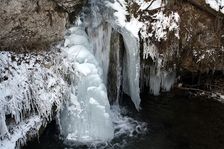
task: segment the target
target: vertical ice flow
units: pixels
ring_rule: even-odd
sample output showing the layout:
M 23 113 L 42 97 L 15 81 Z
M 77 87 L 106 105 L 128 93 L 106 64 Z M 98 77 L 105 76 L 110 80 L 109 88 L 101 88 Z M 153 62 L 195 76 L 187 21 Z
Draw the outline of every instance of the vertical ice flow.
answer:
M 94 56 L 91 52 L 91 46 L 88 40 L 88 37 L 85 32 L 81 27 L 74 27 L 70 29 L 70 35 L 66 36 L 64 46 L 62 48 L 72 64 L 73 65 L 70 71 L 69 76 L 71 84 L 71 91 L 70 100 L 65 104 L 67 104 L 64 108 L 61 113 L 60 120 L 60 125 L 62 135 L 65 136 L 67 141 L 89 142 L 96 141 L 105 141 L 109 140 L 113 138 L 113 127 L 112 122 L 110 116 L 110 107 L 107 96 L 106 88 L 103 81 L 102 77 L 102 71 L 97 62 Z
M 139 43 L 138 39 L 135 37 L 129 32 L 124 30 L 122 33 L 126 50 L 125 51 L 125 60 L 122 62 L 124 62 L 123 77 L 123 91 L 130 95 L 132 100 L 135 105 L 136 109 L 139 110 L 140 108 L 140 104 L 141 100 L 139 95 L 140 93 L 139 83 L 140 65 Z

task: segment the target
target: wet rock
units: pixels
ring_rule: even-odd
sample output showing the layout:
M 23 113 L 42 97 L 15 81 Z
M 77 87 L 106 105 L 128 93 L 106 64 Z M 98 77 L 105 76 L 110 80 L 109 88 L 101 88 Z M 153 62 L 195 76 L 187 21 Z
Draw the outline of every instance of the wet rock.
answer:
M 124 44 L 122 36 L 117 32 L 114 30 L 113 29 L 111 37 L 110 54 L 110 58 L 108 74 L 107 87 L 108 96 L 110 103 L 114 103 L 120 101 L 117 99 L 119 99 L 121 92 L 122 74 L 122 68 L 124 52 Z

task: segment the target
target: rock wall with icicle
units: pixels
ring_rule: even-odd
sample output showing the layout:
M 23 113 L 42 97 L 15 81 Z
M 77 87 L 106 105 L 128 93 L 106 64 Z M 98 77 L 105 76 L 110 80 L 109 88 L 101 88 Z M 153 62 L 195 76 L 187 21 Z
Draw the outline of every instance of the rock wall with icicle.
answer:
M 150 92 L 155 95 L 158 95 L 160 91 L 169 91 L 175 81 L 182 82 L 183 78 L 187 76 L 190 73 L 198 78 L 198 74 L 202 74 L 210 72 L 223 71 L 224 65 L 223 61 L 224 57 L 223 50 L 223 27 L 223 13 L 217 9 L 219 3 L 201 0 L 200 3 L 193 0 L 187 2 L 185 1 L 162 1 L 158 0 L 154 1 L 139 1 L 137 0 L 127 1 L 118 0 L 113 2 L 107 2 L 107 6 L 113 9 L 114 11 L 115 24 L 122 28 L 123 28 L 132 33 L 140 43 L 139 51 L 140 53 L 141 64 L 140 83 L 141 90 L 145 92 Z

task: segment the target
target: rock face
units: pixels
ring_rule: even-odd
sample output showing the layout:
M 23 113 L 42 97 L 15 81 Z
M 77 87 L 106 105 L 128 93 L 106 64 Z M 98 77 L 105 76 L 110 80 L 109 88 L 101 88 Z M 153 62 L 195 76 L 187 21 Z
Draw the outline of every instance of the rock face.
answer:
M 165 12 L 168 14 L 172 12 L 178 12 L 180 17 L 179 34 L 179 39 L 171 32 L 167 35 L 167 39 L 159 41 L 157 41 L 154 39 L 150 39 L 157 48 L 160 55 L 162 55 L 165 65 L 164 64 L 165 69 L 173 68 L 177 68 L 178 71 L 185 71 L 193 73 L 197 73 L 198 72 L 202 73 L 206 73 L 210 71 L 222 71 L 224 68 L 224 14 L 215 11 L 205 4 L 204 0 L 197 1 L 193 0 L 187 1 L 177 1 L 165 7 Z M 152 62 L 150 58 L 146 60 L 142 60 L 141 64 L 146 65 L 151 65 Z
M 69 13 L 78 12 L 80 11 L 82 7 L 87 1 L 88 0 L 54 0 L 55 2 L 67 12 Z
M 211 70 L 224 70 L 224 37 L 223 39 L 224 32 L 223 27 L 224 29 L 224 20 L 223 22 L 224 15 L 220 15 L 214 16 L 209 12 L 204 10 L 200 10 L 197 6 L 193 6 L 189 4 L 185 4 L 182 10 L 182 21 L 180 38 L 181 36 L 180 45 L 182 50 L 180 54 L 181 59 L 180 60 L 181 64 L 180 66 L 185 69 L 189 70 L 193 72 L 197 71 L 204 72 Z
M 177 38 L 173 32 L 169 32 L 166 39 L 163 39 L 159 41 L 154 38 L 153 37 L 149 39 L 152 45 L 156 45 L 150 48 L 152 49 L 156 46 L 156 50 L 159 54 L 162 65 L 161 70 L 166 70 L 177 71 L 178 78 L 178 82 L 184 85 L 187 83 L 204 89 L 205 84 L 212 84 L 209 87 L 223 81 L 224 59 L 224 14 L 220 12 L 214 10 L 207 5 L 204 0 L 189 0 L 187 1 L 170 1 L 170 3 L 164 7 L 164 11 L 167 15 L 173 12 L 178 12 L 180 18 L 179 33 L 179 38 Z M 140 84 L 143 91 L 144 87 L 147 93 L 149 85 L 145 84 L 147 78 L 150 78 L 150 67 L 156 62 L 150 58 L 146 59 L 143 59 L 144 44 L 145 40 L 141 40 L 141 69 Z M 153 21 L 150 17 L 145 17 L 148 12 L 143 12 L 143 14 L 137 14 L 147 21 Z M 154 14 L 155 12 L 152 11 L 148 13 Z M 223 88 L 218 91 L 222 90 Z
M 171 10 L 177 11 L 180 16 L 180 39 L 175 38 L 172 34 L 169 35 L 167 40 L 156 43 L 157 46 L 160 52 L 166 57 L 168 66 L 174 63 L 181 69 L 191 72 L 207 72 L 211 70 L 223 70 L 224 68 L 224 20 L 224 15 L 220 13 L 214 11 L 202 2 L 199 3 L 192 0 L 188 2 L 178 2 L 172 6 L 171 5 Z M 174 52 L 172 55 L 170 51 Z
M 112 103 L 115 103 L 119 101 L 121 88 L 122 84 L 122 73 L 123 65 L 124 49 L 125 49 L 122 36 L 117 32 L 114 29 L 112 32 L 110 46 L 110 58 L 108 74 L 107 85 L 107 89 L 109 101 Z
M 30 52 L 30 50 L 46 47 L 45 46 L 57 41 L 63 39 L 65 28 L 66 30 L 66 23 L 68 23 L 68 12 L 72 12 L 77 6 L 85 2 L 80 0 L 70 1 L 71 2 L 66 1 L 36 0 L 0 0 L 0 50 L 15 50 L 19 51 L 23 48 L 27 48 Z M 66 9 L 66 11 L 61 9 L 60 6 Z

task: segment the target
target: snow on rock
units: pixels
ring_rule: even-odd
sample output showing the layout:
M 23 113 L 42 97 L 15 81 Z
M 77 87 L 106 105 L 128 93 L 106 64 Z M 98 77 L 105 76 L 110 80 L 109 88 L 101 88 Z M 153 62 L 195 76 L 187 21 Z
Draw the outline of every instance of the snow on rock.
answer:
M 206 3 L 213 9 L 217 11 L 219 11 L 223 13 L 224 13 L 224 0 L 205 0 Z
M 127 11 L 127 2 L 124 1 L 126 0 L 115 0 L 114 3 L 108 2 L 110 1 L 105 1 L 107 7 L 109 7 L 113 9 L 114 11 L 115 9 L 114 16 L 118 19 L 114 20 L 116 24 L 117 24 L 121 27 L 124 27 L 126 23 L 126 15 L 130 14 Z
M 129 4 L 123 0 L 115 0 L 114 3 L 109 2 L 105 1 L 107 7 L 108 7 L 112 8 L 115 12 L 114 11 L 115 20 L 116 24 L 122 28 L 124 28 L 130 32 L 137 38 L 139 38 L 139 31 L 142 39 L 143 38 L 154 37 L 159 41 L 162 39 L 166 40 L 167 36 L 166 36 L 168 32 L 174 31 L 177 38 L 179 38 L 179 24 L 180 18 L 177 12 L 171 12 L 171 14 L 167 15 L 164 13 L 164 9 L 162 8 L 165 4 L 160 0 L 145 2 L 144 0 L 133 0 L 133 2 L 137 3 L 139 6 L 139 10 L 142 11 L 147 9 L 148 10 L 160 9 L 158 12 L 153 15 L 152 16 L 146 13 L 144 13 L 145 17 L 147 16 L 151 18 L 152 18 L 152 22 L 145 21 L 141 21 L 140 15 L 137 14 L 137 18 L 133 16 L 135 15 L 134 14 L 130 14 L 128 11 Z M 128 21 L 126 17 L 126 16 L 130 15 L 130 20 Z M 149 33 L 148 31 L 149 29 L 153 30 Z
M 167 35 L 168 31 L 174 31 L 177 38 L 179 38 L 179 17 L 178 13 L 176 13 L 172 12 L 171 14 L 167 16 L 163 11 L 160 11 L 152 16 L 153 20 L 156 20 L 151 23 L 152 32 L 148 34 L 150 38 L 151 37 L 154 36 L 158 41 L 162 41 L 160 40 L 162 39 L 166 40 L 167 39 Z
M 179 25 L 180 19 L 178 13 L 172 12 L 169 14 L 165 14 L 164 9 L 162 8 L 165 4 L 160 0 L 152 0 L 147 2 L 143 0 L 134 0 L 127 2 L 123 0 L 114 0 L 113 2 L 106 1 L 106 6 L 114 10 L 114 16 L 112 21 L 108 20 L 111 22 L 115 22 L 115 25 L 112 23 L 113 28 L 118 28 L 118 31 L 122 34 L 125 44 L 126 52 L 125 63 L 123 72 L 124 76 L 123 83 L 123 91 L 129 95 L 130 95 L 132 100 L 135 105 L 136 109 L 140 109 L 140 102 L 139 91 L 140 93 L 139 85 L 140 63 L 140 58 L 139 51 L 140 47 L 139 43 L 141 38 L 144 42 L 144 48 L 143 53 L 144 59 L 151 58 L 158 68 L 159 71 L 163 61 L 158 52 L 156 47 L 150 41 L 151 37 L 157 41 L 166 40 L 168 32 L 174 32 L 175 36 L 179 39 Z M 159 92 L 161 88 L 168 91 L 172 85 L 166 82 L 166 72 L 158 75 L 160 82 L 163 80 L 164 84 L 157 82 L 153 82 L 153 78 L 151 79 L 152 93 L 158 94 L 154 86 L 158 83 Z M 139 9 L 136 14 L 130 14 L 128 9 L 131 9 L 133 3 L 137 3 L 139 5 Z M 149 17 L 152 21 L 150 22 L 146 20 L 141 20 L 141 15 L 137 13 L 141 11 L 142 13 L 144 10 L 144 17 Z M 155 9 L 159 10 L 153 15 L 148 15 L 150 14 L 145 12 Z M 173 78 L 171 82 L 175 82 Z M 153 74 L 152 77 L 158 74 Z M 129 20 L 128 21 L 127 16 L 129 16 Z
M 139 22 L 137 18 L 132 17 L 129 23 L 128 21 L 125 26 L 125 30 L 126 28 L 134 37 L 138 39 L 139 37 L 139 32 L 142 27 L 143 27 L 144 23 L 140 22 Z
M 1 74 L 0 79 L 0 136 L 0 148 L 5 146 L 5 142 L 8 142 L 8 148 L 13 148 L 17 145 L 16 142 L 18 139 L 25 138 L 27 132 L 34 127 L 35 128 L 33 123 L 38 123 L 45 119 L 49 120 L 52 113 L 52 107 L 55 106 L 56 110 L 59 108 L 62 103 L 64 94 L 66 90 L 66 86 L 64 81 L 61 77 L 57 72 L 57 68 L 51 67 L 52 65 L 59 66 L 55 64 L 51 64 L 52 60 L 48 53 L 36 54 L 18 54 L 2 51 L 4 52 L 0 52 L 0 70 Z M 33 124 L 28 125 L 27 123 L 31 123 Z
M 165 5 L 162 3 L 162 0 L 152 0 L 147 2 L 144 0 L 136 0 L 135 2 L 141 7 L 138 9 L 143 10 L 147 10 L 145 9 L 150 10 L 152 10 L 157 9 Z

